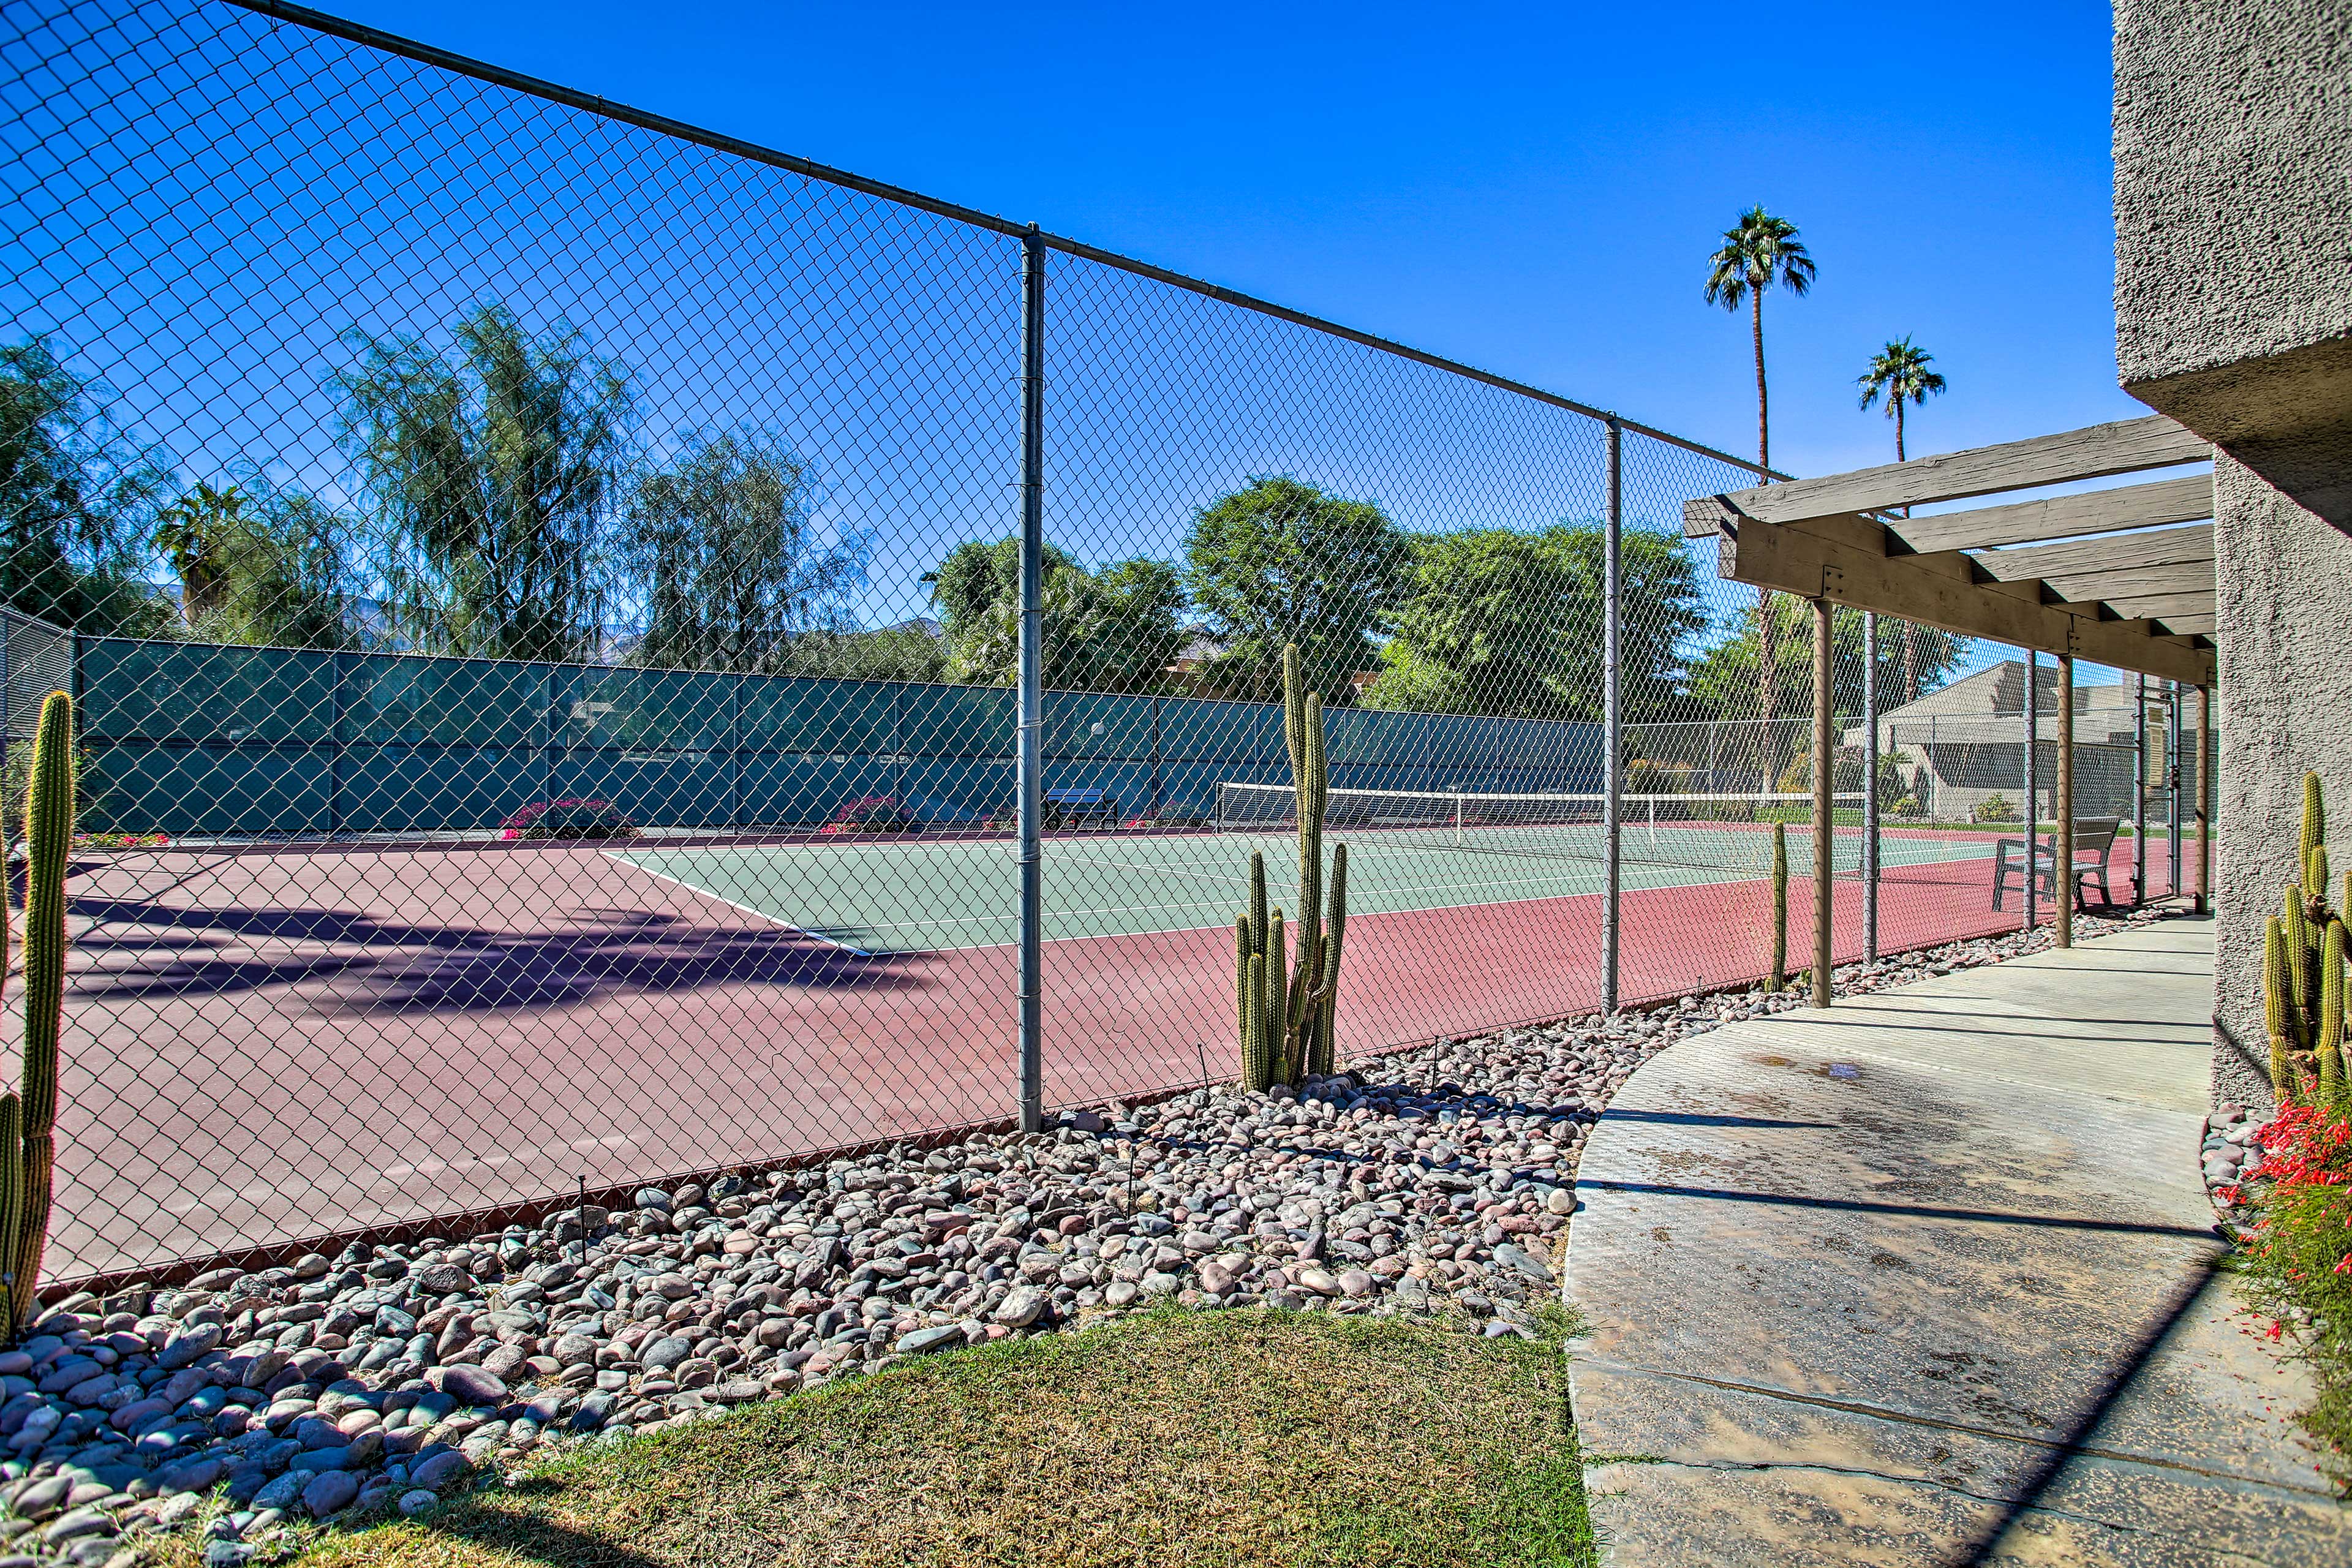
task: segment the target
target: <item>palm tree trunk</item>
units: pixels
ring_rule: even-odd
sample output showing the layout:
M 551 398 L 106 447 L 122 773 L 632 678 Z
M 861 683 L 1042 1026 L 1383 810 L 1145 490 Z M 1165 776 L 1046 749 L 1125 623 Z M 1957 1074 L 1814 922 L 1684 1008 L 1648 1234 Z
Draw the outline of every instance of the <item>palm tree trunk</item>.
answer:
M 1776 614 L 1771 591 L 1760 587 L 1758 592 L 1759 658 L 1760 735 L 1757 750 L 1763 775 L 1760 787 L 1769 791 L 1777 786 L 1779 746 L 1776 731 L 1778 672 Z M 1769 468 L 1769 410 L 1761 321 L 1761 287 L 1750 290 L 1752 336 L 1758 402 L 1759 468 Z

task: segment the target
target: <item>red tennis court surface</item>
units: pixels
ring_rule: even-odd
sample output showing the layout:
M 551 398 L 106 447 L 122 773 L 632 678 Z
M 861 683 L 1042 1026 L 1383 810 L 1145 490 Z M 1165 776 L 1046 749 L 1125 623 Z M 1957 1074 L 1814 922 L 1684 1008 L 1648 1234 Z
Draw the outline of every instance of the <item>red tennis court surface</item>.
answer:
M 77 863 L 53 1272 L 69 1278 L 390 1223 L 634 1183 L 1013 1116 L 1016 1108 L 1014 950 L 1003 947 L 865 958 L 818 942 L 582 846 L 443 847 L 89 854 Z M 1380 1049 L 1593 1010 L 1599 996 L 1600 900 L 1583 896 L 1360 918 L 1350 922 L 1340 1030 L 1343 1053 Z M 1053 1105 L 1137 1097 L 1228 1074 L 1234 1053 L 1230 927 L 1059 942 L 1045 948 L 1045 1093 Z M 1626 893 L 1621 971 L 1627 1000 L 1657 998 L 1748 981 L 1768 963 L 1769 888 L 1749 881 Z M 1881 947 L 1886 951 L 2014 928 L 2019 915 L 1990 909 L 1990 860 L 1889 868 L 1881 887 Z M 1836 898 L 1840 958 L 1860 956 L 1861 885 L 1841 876 Z M 1810 952 L 1810 888 L 1791 887 L 1791 961 Z

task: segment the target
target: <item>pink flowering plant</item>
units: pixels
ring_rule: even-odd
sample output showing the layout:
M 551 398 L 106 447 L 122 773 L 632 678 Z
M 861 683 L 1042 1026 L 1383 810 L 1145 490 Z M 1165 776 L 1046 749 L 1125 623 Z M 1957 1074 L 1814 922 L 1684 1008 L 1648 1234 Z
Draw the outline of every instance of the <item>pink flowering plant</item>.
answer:
M 518 810 L 502 823 L 500 837 L 507 840 L 537 839 L 588 839 L 633 837 L 636 828 L 613 804 L 600 799 L 568 798 L 535 803 Z
M 2325 1446 L 2321 1463 L 2339 1486 L 2352 1493 L 2352 1113 L 2342 1107 L 2291 1102 L 2257 1136 L 2262 1157 L 2240 1187 L 2221 1189 L 2223 1202 L 2250 1204 L 2257 1218 L 2239 1258 L 2247 1296 L 2273 1339 L 2290 1341 L 2312 1369 L 2320 1394 L 2303 1423 Z

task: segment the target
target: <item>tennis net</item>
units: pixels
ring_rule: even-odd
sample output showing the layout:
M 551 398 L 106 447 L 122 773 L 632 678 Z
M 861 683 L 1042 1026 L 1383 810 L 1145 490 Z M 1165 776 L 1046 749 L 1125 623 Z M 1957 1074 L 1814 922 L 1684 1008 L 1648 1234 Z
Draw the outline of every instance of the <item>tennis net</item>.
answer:
M 1323 826 L 1361 841 L 1486 853 L 1597 860 L 1606 858 L 1605 798 L 1601 793 L 1497 793 L 1336 788 L 1328 789 Z M 1621 795 L 1620 857 L 1626 861 L 1765 873 L 1769 868 L 1773 825 L 1787 826 L 1791 870 L 1809 873 L 1813 799 L 1810 793 L 1651 793 Z M 1218 784 L 1216 826 L 1220 832 L 1251 834 L 1296 832 L 1297 795 L 1291 784 L 1224 782 Z M 1864 795 L 1859 791 L 1833 795 L 1832 872 L 1861 870 Z

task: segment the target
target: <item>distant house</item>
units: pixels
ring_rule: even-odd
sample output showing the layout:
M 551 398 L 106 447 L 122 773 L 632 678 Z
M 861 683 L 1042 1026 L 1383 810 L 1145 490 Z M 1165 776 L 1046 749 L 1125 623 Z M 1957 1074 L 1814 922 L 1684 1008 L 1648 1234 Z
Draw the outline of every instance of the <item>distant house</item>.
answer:
M 2014 809 L 2024 801 L 2025 664 L 2013 660 L 1996 664 L 1882 715 L 1880 744 L 1908 786 L 1903 816 L 1947 821 L 1969 821 L 1994 796 Z M 2078 816 L 2132 816 L 2137 683 L 2078 683 L 2074 689 L 2075 795 Z M 2056 743 L 2057 681 L 2055 671 L 2045 666 L 2037 683 L 2036 815 L 2047 821 L 2055 799 L 2058 755 Z M 2165 763 L 2161 710 L 2150 701 L 2150 779 L 2161 781 Z M 1860 747 L 1865 733 L 1858 723 L 1845 729 L 1844 744 Z

